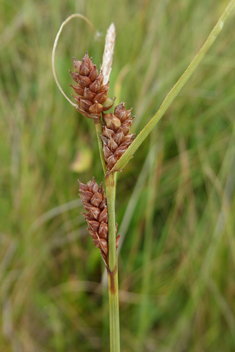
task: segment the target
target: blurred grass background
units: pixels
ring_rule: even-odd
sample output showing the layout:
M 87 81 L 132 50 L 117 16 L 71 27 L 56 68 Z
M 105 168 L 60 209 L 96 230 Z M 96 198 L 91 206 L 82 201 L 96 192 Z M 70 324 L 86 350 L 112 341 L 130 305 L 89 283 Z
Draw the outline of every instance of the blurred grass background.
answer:
M 103 180 L 93 122 L 80 116 L 62 96 L 54 82 L 51 67 L 51 53 L 54 39 L 62 21 L 73 12 L 80 12 L 90 19 L 101 35 L 95 42 L 89 26 L 77 18 L 66 26 L 58 44 L 56 66 L 59 80 L 68 97 L 72 95 L 71 82 L 72 56 L 81 59 L 87 50 L 97 65 L 101 64 L 106 31 L 111 22 L 115 23 L 117 35 L 109 96 L 117 96 L 116 102 L 124 101 L 136 116 L 132 131 L 138 133 L 157 110 L 166 95 L 200 48 L 228 3 L 224 0 L 195 1 L 191 0 L 97 1 L 93 0 L 41 1 L 4 1 L 0 3 L 0 210 L 0 292 L 1 310 L 0 352 L 109 351 L 108 299 L 105 287 L 101 284 L 104 267 L 99 254 L 87 232 L 78 195 L 77 178 L 86 183 L 94 175 L 98 183 Z M 117 196 L 117 219 L 123 242 L 120 254 L 120 307 L 122 351 L 197 352 L 235 352 L 235 224 L 234 213 L 235 137 L 234 122 L 235 100 L 235 43 L 233 14 L 204 60 L 160 122 L 119 177 Z

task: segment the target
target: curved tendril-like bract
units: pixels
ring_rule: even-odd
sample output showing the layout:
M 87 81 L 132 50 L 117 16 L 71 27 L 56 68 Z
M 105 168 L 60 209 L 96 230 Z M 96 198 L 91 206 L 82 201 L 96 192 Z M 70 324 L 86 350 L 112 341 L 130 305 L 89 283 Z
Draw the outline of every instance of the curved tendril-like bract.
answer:
M 59 89 L 64 96 L 69 102 L 70 104 L 76 108 L 78 108 L 78 105 L 72 102 L 64 92 L 59 82 L 58 81 L 55 69 L 55 54 L 59 38 L 65 25 L 69 22 L 74 18 L 80 18 L 87 22 L 88 24 L 92 29 L 96 36 L 98 33 L 95 28 L 89 20 L 84 16 L 78 13 L 79 14 L 73 14 L 71 15 L 62 23 L 58 32 L 55 39 L 52 52 L 52 65 L 53 75 L 56 83 Z

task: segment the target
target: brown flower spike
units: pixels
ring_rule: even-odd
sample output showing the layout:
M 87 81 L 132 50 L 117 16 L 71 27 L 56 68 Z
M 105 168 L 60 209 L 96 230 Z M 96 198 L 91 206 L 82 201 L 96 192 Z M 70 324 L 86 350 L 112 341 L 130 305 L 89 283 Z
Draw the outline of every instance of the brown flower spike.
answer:
M 132 142 L 134 138 L 135 134 L 130 134 L 130 127 L 132 123 L 134 117 L 130 119 L 131 113 L 131 109 L 126 111 L 124 103 L 121 103 L 115 107 L 114 113 L 109 113 L 103 114 L 103 118 L 104 126 L 101 127 L 103 132 L 101 136 L 103 143 L 103 148 L 104 156 L 108 171 L 110 171 L 116 163 L 119 158 L 123 155 Z
M 108 264 L 108 217 L 107 202 L 102 182 L 100 186 L 96 183 L 94 177 L 86 185 L 79 181 L 79 186 L 80 196 L 84 207 L 88 213 L 82 213 L 84 216 L 88 224 L 88 230 L 94 241 L 95 246 L 100 249 L 101 254 L 107 266 Z M 120 236 L 117 236 L 116 241 L 116 248 L 118 248 L 119 240 Z M 116 232 L 117 230 L 117 224 L 116 226 Z
M 72 77 L 74 81 L 78 83 L 77 87 L 72 85 L 71 86 L 74 90 L 78 96 L 73 96 L 79 106 L 78 106 L 77 110 L 85 116 L 90 118 L 99 119 L 101 116 L 101 112 L 109 110 L 113 106 L 115 98 L 111 99 L 112 98 L 107 97 L 109 88 L 109 81 L 103 86 L 103 75 L 101 70 L 99 74 L 96 66 L 92 62 L 92 58 L 89 57 L 87 52 L 81 62 L 74 59 L 74 67 L 75 73 L 70 71 Z

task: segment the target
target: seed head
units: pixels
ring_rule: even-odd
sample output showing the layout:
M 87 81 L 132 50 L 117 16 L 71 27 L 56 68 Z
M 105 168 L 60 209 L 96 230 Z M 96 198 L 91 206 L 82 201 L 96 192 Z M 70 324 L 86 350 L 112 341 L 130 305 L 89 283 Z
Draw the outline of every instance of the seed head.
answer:
M 88 224 L 88 230 L 90 234 L 94 241 L 95 246 L 100 249 L 101 254 L 107 266 L 108 264 L 108 215 L 107 202 L 102 183 L 100 186 L 95 182 L 94 176 L 91 181 L 86 184 L 84 184 L 78 180 L 79 184 L 80 196 L 84 207 L 87 212 L 83 214 Z M 116 241 L 116 249 L 118 246 L 120 236 L 117 236 Z M 116 233 L 117 231 L 117 224 L 116 226 Z
M 134 134 L 130 134 L 130 129 L 132 122 L 133 118 L 130 118 L 131 114 L 131 109 L 126 111 L 124 102 L 116 106 L 113 113 L 103 113 L 103 120 L 104 124 L 102 127 L 102 133 L 101 137 L 103 142 L 103 148 L 104 156 L 108 171 L 110 171 L 116 163 L 117 161 L 125 152 L 134 139 Z
M 109 82 L 103 85 L 103 80 L 104 78 L 101 70 L 99 74 L 96 67 L 93 63 L 91 57 L 90 59 L 87 52 L 82 61 L 78 61 L 75 59 L 73 59 L 74 63 L 74 72 L 70 71 L 71 75 L 73 79 L 78 85 L 75 86 L 71 85 L 78 97 L 73 96 L 75 100 L 78 104 L 77 110 L 85 116 L 90 118 L 97 119 L 101 119 L 101 112 L 109 110 L 113 106 L 115 98 L 108 98 Z

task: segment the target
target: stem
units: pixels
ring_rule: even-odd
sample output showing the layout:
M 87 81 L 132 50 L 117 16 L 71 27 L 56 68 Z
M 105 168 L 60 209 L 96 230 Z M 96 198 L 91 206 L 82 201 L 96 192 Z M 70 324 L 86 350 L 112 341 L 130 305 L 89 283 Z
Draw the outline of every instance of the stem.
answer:
M 117 258 L 116 243 L 115 222 L 115 202 L 116 186 L 114 177 L 114 173 L 110 173 L 106 175 L 105 183 L 106 181 L 106 194 L 107 198 L 108 216 L 108 242 L 109 252 L 108 250 L 109 256 L 109 267 L 110 273 L 114 271 L 117 264 Z
M 104 173 L 106 176 L 107 170 L 104 158 L 102 143 L 101 137 L 100 137 L 102 133 L 101 122 L 96 120 L 94 120 L 95 124 L 96 131 L 98 143 L 99 148 L 100 158 L 101 160 Z
M 118 268 L 116 265 L 116 269 L 112 272 L 108 271 L 109 293 L 109 300 L 110 322 L 110 352 L 120 352 L 120 338 L 119 317 L 119 307 L 118 286 Z
M 120 352 L 120 342 L 119 319 L 119 310 L 118 287 L 118 267 L 117 258 L 115 224 L 115 204 L 116 184 L 115 180 L 114 173 L 109 173 L 106 177 L 105 181 L 106 183 L 106 191 L 108 211 L 108 235 L 109 257 L 108 261 L 109 265 L 109 268 L 107 268 L 109 284 L 109 298 L 110 320 L 110 352 Z

